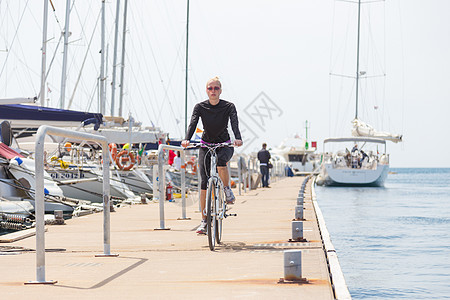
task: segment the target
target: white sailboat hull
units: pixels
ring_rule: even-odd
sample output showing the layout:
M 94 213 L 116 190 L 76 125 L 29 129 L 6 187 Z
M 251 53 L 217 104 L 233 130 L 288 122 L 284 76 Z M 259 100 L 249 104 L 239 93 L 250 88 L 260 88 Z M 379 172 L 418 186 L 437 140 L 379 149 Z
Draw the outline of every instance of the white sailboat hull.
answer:
M 383 186 L 388 174 L 389 170 L 389 165 L 385 164 L 377 164 L 377 167 L 373 169 L 342 168 L 337 168 L 331 163 L 325 163 L 322 170 L 320 176 L 323 184 L 329 186 Z
M 119 176 L 121 181 L 122 181 L 128 186 L 130 190 L 139 195 L 139 194 L 152 193 L 153 191 L 153 185 L 149 178 L 143 170 L 139 168 L 135 168 L 135 169 L 127 171 L 118 171 Z
M 65 197 L 86 200 L 95 203 L 102 203 L 103 185 L 102 177 L 93 170 L 86 171 L 82 171 L 75 169 L 57 170 L 55 169 L 51 169 L 47 171 L 53 179 L 60 183 L 59 187 L 62 189 Z M 111 177 L 110 184 L 110 196 L 126 199 L 135 198 L 135 196 L 124 182 L 118 180 L 114 180 L 114 177 Z

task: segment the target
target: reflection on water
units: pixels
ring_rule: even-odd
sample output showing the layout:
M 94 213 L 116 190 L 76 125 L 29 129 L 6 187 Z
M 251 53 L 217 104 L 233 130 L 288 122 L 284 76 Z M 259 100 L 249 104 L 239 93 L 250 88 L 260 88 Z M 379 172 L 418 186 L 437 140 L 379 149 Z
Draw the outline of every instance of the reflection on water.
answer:
M 316 187 L 318 202 L 323 213 L 335 247 L 350 291 L 354 299 L 444 299 L 450 296 L 450 225 L 450 169 L 392 169 L 395 173 L 389 175 L 384 188 Z

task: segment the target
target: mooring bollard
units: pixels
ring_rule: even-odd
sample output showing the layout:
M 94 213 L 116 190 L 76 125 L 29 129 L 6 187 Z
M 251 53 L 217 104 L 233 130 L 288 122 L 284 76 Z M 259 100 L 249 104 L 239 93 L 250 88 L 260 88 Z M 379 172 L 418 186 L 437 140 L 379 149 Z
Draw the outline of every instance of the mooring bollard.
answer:
M 61 210 L 54 210 L 55 223 L 59 225 L 63 225 L 65 222 L 63 216 L 63 211 Z
M 145 193 L 142 193 L 141 196 L 141 204 L 147 204 L 147 198 Z
M 304 218 L 304 214 L 303 205 L 296 205 L 295 208 L 295 220 L 303 220 Z
M 302 242 L 306 241 L 303 237 L 303 222 L 294 220 L 293 222 L 292 220 L 292 239 L 289 240 L 289 242 Z
M 293 284 L 308 283 L 308 281 L 306 278 L 302 278 L 302 250 L 285 250 L 284 253 L 284 278 L 280 278 L 279 283 L 283 284 L 287 284 L 291 283 Z
M 298 281 L 302 280 L 302 266 L 301 262 L 302 258 L 302 254 L 301 250 L 287 250 L 285 251 L 284 252 L 284 280 L 293 281 Z

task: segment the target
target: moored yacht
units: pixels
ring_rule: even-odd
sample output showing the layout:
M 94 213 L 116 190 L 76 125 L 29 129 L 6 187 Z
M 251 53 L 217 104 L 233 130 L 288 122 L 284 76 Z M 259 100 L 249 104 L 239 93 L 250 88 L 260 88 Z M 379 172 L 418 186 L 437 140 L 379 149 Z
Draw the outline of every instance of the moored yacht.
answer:
M 318 172 L 320 164 L 320 155 L 316 153 L 317 147 L 316 141 L 312 143 L 310 148 L 306 140 L 297 136 L 293 137 L 295 138 L 287 138 L 277 147 L 270 150 L 271 155 L 275 160 L 279 160 L 288 164 L 292 170 L 295 175 L 304 175 Z
M 324 147 L 323 162 L 316 182 L 318 185 L 337 186 L 383 186 L 388 174 L 389 168 L 389 157 L 386 153 L 386 141 L 382 139 L 378 139 L 365 137 L 350 137 L 348 138 L 329 138 L 324 141 Z M 345 151 L 330 152 L 326 152 L 330 146 L 338 144 L 341 146 L 343 142 L 352 145 L 345 148 Z M 380 152 L 379 145 L 384 149 Z

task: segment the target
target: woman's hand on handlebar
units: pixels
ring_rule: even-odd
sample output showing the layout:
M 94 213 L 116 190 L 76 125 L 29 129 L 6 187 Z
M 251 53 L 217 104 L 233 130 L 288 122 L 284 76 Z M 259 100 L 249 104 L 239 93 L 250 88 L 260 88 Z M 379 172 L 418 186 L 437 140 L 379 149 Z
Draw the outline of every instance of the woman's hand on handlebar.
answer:
M 181 146 L 185 148 L 189 146 L 190 142 L 189 140 L 184 140 L 181 142 Z
M 237 139 L 237 140 L 234 141 L 234 146 L 238 146 L 237 147 L 244 145 L 243 144 L 242 140 Z

